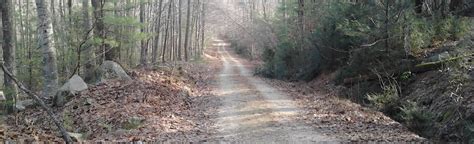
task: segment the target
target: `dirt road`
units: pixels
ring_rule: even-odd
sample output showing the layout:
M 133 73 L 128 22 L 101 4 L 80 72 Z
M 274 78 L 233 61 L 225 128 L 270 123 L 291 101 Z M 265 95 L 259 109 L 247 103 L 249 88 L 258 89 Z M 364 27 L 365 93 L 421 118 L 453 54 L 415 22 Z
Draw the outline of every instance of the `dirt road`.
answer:
M 227 48 L 224 43 L 218 43 L 219 47 L 218 52 L 223 63 L 223 67 L 218 79 L 219 89 L 217 93 L 221 99 L 222 105 L 219 109 L 218 117 L 216 123 L 219 135 L 224 141 L 254 142 L 275 143 L 312 142 L 337 142 L 336 139 L 325 136 L 318 132 L 313 128 L 296 119 L 302 115 L 301 110 L 293 100 L 283 93 L 274 88 L 263 81 L 252 76 L 251 72 L 229 53 Z

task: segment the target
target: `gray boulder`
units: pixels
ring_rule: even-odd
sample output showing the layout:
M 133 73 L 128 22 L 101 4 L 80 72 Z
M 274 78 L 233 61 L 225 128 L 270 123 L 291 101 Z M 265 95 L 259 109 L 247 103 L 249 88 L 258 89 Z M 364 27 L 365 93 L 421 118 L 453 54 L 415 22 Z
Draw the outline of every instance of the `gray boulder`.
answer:
M 77 75 L 75 75 L 69 79 L 58 91 L 55 97 L 55 103 L 57 106 L 61 106 L 64 105 L 65 99 L 70 96 L 74 96 L 78 94 L 78 93 L 87 89 L 88 89 L 88 87 L 87 85 L 81 77 Z
M 77 75 L 75 75 L 67 81 L 59 90 L 60 91 L 67 91 L 72 94 L 75 95 L 79 92 L 84 90 L 88 89 L 88 87 L 87 85 L 81 77 Z
M 3 92 L 4 91 L 0 91 L 0 101 L 2 101 L 6 100 L 6 98 Z
M 129 130 L 137 129 L 141 127 L 142 127 L 143 123 L 147 120 L 145 118 L 134 116 L 135 117 L 128 118 L 127 122 L 123 125 L 123 128 Z
M 181 94 L 186 97 L 188 97 L 192 95 L 193 91 L 191 90 L 192 89 L 186 86 L 185 85 L 182 89 L 182 90 Z
M 474 79 L 474 70 L 473 70 L 469 72 L 470 77 L 473 79 Z
M 23 111 L 27 108 L 25 106 L 18 104 L 16 104 L 15 107 L 16 110 L 21 111 Z
M 446 51 L 447 52 L 439 53 L 441 54 L 436 54 L 430 57 L 425 61 L 427 62 L 435 62 L 449 59 L 451 57 L 450 53 Z
M 74 140 L 72 141 L 79 142 L 83 141 L 83 136 L 84 138 L 83 134 L 79 133 L 77 133 L 67 132 L 69 136 Z
M 474 103 L 471 103 L 471 104 L 467 106 L 467 113 L 466 118 L 469 119 L 474 119 Z
M 100 66 L 99 71 L 99 78 L 100 82 L 104 82 L 104 81 L 112 79 L 116 79 L 124 81 L 131 81 L 132 79 L 118 63 L 111 61 L 106 61 Z
M 30 108 L 34 106 L 35 105 L 35 101 L 31 99 L 27 99 L 29 100 L 18 101 L 15 105 L 15 107 L 18 111 L 22 111 L 28 108 Z

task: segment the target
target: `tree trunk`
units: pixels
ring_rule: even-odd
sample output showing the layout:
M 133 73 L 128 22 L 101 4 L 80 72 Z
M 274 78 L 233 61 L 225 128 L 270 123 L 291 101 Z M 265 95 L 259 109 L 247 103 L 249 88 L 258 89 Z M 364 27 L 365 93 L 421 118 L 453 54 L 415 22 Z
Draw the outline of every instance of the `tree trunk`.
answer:
M 4 64 L 8 71 L 13 72 L 11 73 L 16 74 L 15 51 L 15 40 L 14 38 L 16 33 L 13 24 L 13 12 L 14 6 L 11 0 L 0 0 L 2 4 L 0 7 L 2 16 L 3 34 L 3 42 L 4 42 L 2 46 L 3 50 L 3 56 Z M 17 91 L 16 87 L 11 78 L 4 74 L 4 84 L 5 94 L 8 104 L 6 109 L 8 113 L 14 113 L 14 106 L 16 101 L 17 95 Z
M 148 47 L 146 43 L 146 39 L 142 39 L 141 42 L 141 48 L 140 59 L 140 63 L 142 66 L 146 66 L 147 65 L 147 61 Z M 142 34 L 145 33 L 145 4 L 144 0 L 141 0 L 140 3 L 140 24 L 141 22 L 143 26 L 142 26 L 140 31 Z
M 69 20 L 69 24 L 72 24 L 72 17 L 73 19 L 72 14 L 72 7 L 73 5 L 72 0 L 68 0 L 67 2 L 68 12 L 69 19 L 67 20 Z
M 33 33 L 29 30 L 31 29 L 26 29 L 28 36 L 27 40 L 28 46 L 27 50 L 28 68 L 28 75 L 30 78 L 28 81 L 28 86 L 31 90 L 33 87 L 33 78 L 32 80 L 33 74 L 33 53 L 32 46 L 29 44 L 33 41 L 34 37 L 30 34 Z M 30 17 L 30 1 L 28 0 L 26 0 L 27 4 L 26 5 L 26 19 L 29 19 Z M 26 21 L 26 25 L 29 26 L 30 26 L 31 21 Z
M 464 0 L 451 0 L 451 3 L 450 1 L 449 7 L 450 11 L 454 12 L 458 11 L 462 11 L 464 3 L 465 3 Z
M 172 2 L 174 0 L 170 0 L 170 2 L 168 10 L 167 22 L 166 27 L 164 41 L 162 53 L 162 62 L 165 62 L 166 60 L 165 55 L 166 57 L 167 42 L 169 33 L 168 33 L 170 25 L 171 18 Z
M 153 47 L 152 52 L 152 62 L 154 65 L 157 61 L 158 53 L 159 42 L 161 33 L 161 24 L 162 8 L 163 0 L 159 0 L 158 12 L 158 16 L 156 17 L 158 17 L 157 28 L 156 27 L 157 31 L 157 37 L 156 35 L 155 40 L 156 45 L 157 46 Z
M 197 43 L 192 39 L 193 37 L 193 32 L 196 30 L 194 29 L 197 22 L 197 15 L 200 13 L 196 10 L 198 10 L 197 6 L 199 5 L 200 1 L 201 0 L 197 0 L 197 3 L 193 4 L 192 10 L 191 13 L 192 13 L 191 24 L 189 27 L 190 27 L 190 33 L 192 33 L 188 36 L 189 38 L 189 42 L 188 42 L 191 46 L 195 43 Z M 194 50 L 193 52 L 194 48 L 192 48 L 189 53 L 190 56 L 193 56 Z
M 107 60 L 116 61 L 116 49 L 111 48 L 109 44 L 106 43 L 107 37 L 107 32 L 105 26 L 104 18 L 104 14 L 105 14 L 103 9 L 105 2 L 104 0 L 91 0 L 92 6 L 94 7 L 95 27 L 94 35 L 101 40 L 100 49 L 101 53 L 100 54 L 102 58 L 103 59 Z
M 176 57 L 175 58 L 174 52 L 176 51 L 175 49 L 176 43 L 175 39 L 176 41 L 176 34 L 175 32 L 177 24 L 176 23 L 176 8 L 175 10 L 176 4 L 173 3 L 172 11 L 171 16 L 172 16 L 170 28 L 170 34 L 171 32 L 170 39 L 171 39 L 170 42 L 170 49 L 169 54 L 171 62 L 172 61 L 174 61 Z
M 385 48 L 387 52 L 389 48 L 389 39 L 390 35 L 389 30 L 390 14 L 389 16 L 390 9 L 390 5 L 389 5 L 391 0 L 385 0 L 385 20 L 384 24 L 385 30 L 384 28 L 385 34 Z
M 266 22 L 267 20 L 267 11 L 266 6 L 267 4 L 267 0 L 262 0 L 262 4 L 263 14 L 263 18 Z
M 182 60 L 182 56 L 180 55 L 182 55 L 181 51 L 182 47 L 182 1 L 184 0 L 177 0 L 179 1 L 178 8 L 178 45 L 177 49 L 178 61 L 181 61 Z M 187 57 L 186 48 L 185 49 L 185 59 L 187 62 Z M 189 1 L 188 4 L 189 5 Z M 189 8 L 189 6 L 187 7 Z
M 186 24 L 185 41 L 184 47 L 185 53 L 184 51 L 185 57 L 185 61 L 188 61 L 188 50 L 189 42 L 190 26 L 190 21 L 191 17 L 190 19 L 191 11 L 191 0 L 188 0 L 187 3 L 188 3 L 187 10 L 187 20 Z
M 43 96 L 47 97 L 51 97 L 55 95 L 58 87 L 58 75 L 57 66 L 56 55 L 53 38 L 52 39 L 53 32 L 51 20 L 49 13 L 48 6 L 46 0 L 36 0 L 37 11 L 38 17 L 38 28 L 39 34 L 38 32 L 39 47 L 42 51 L 43 55 L 43 63 L 44 83 Z
M 201 16 L 200 20 L 201 19 L 201 47 L 199 49 L 198 55 L 199 57 L 202 53 L 203 54 L 205 38 L 206 18 L 206 10 L 207 10 L 205 1 L 203 0 L 202 5 Z
M 298 0 L 298 20 L 299 34 L 300 32 L 299 36 L 300 50 L 303 50 L 304 46 L 304 24 L 305 26 L 304 21 L 304 0 Z
M 415 12 L 418 13 L 422 13 L 423 11 L 423 6 L 424 0 L 415 0 Z
M 91 44 L 86 40 L 90 38 L 92 33 L 89 32 L 92 31 L 92 24 L 90 20 L 89 7 L 89 0 L 83 0 L 83 16 L 84 22 L 83 27 L 84 25 L 84 31 L 86 35 L 85 38 L 86 43 L 84 46 L 85 48 L 84 53 L 85 59 L 84 57 L 84 62 L 85 66 L 83 68 L 84 78 L 85 82 L 90 83 L 94 81 L 95 81 L 95 69 L 96 65 L 95 56 L 95 52 L 94 54 L 95 49 L 92 44 Z

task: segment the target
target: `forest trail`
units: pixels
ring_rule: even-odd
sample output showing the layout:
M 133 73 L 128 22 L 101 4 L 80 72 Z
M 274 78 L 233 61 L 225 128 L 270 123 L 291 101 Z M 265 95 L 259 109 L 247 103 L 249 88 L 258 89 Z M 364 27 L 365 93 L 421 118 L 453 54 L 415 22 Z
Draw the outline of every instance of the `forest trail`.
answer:
M 222 105 L 219 109 L 218 117 L 216 121 L 218 135 L 223 141 L 266 142 L 280 143 L 307 142 L 335 142 L 335 139 L 325 136 L 318 132 L 312 127 L 296 119 L 302 116 L 301 110 L 293 100 L 284 93 L 283 93 L 261 80 L 254 77 L 251 73 L 239 60 L 235 58 L 228 52 L 228 48 L 225 43 L 221 41 L 217 41 L 218 51 L 223 67 L 218 77 L 218 95 L 221 100 Z

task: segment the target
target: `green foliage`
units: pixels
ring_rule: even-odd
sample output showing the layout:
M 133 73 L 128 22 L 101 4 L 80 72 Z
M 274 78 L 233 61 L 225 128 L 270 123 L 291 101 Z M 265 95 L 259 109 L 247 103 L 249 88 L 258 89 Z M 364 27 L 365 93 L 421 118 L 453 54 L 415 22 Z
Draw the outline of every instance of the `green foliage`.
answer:
M 289 41 L 294 42 L 292 47 L 301 45 L 296 38 L 297 33 L 296 20 L 298 16 L 296 12 L 297 6 L 295 2 L 286 2 L 287 7 L 280 7 L 279 13 L 287 12 L 289 19 L 278 19 L 274 22 L 277 28 L 277 34 L 279 41 L 278 46 L 271 50 L 275 53 L 272 60 L 268 59 L 272 52 L 264 51 L 263 56 L 265 61 L 269 63 L 263 71 L 267 70 L 269 75 L 280 74 L 274 77 L 290 78 L 295 77 L 299 78 L 296 73 L 317 73 L 321 71 L 333 70 L 345 66 L 343 71 L 340 71 L 339 78 L 339 83 L 344 78 L 354 76 L 369 72 L 367 68 L 375 65 L 379 65 L 383 68 L 400 65 L 400 59 L 404 59 L 408 55 L 415 55 L 421 53 L 422 49 L 430 47 L 437 41 L 453 40 L 462 37 L 469 28 L 469 24 L 466 19 L 452 15 L 440 16 L 442 15 L 434 15 L 430 17 L 421 16 L 414 11 L 414 4 L 409 1 L 401 1 L 386 3 L 389 1 L 382 1 L 383 5 L 373 3 L 359 4 L 350 3 L 345 1 L 331 1 L 327 3 L 330 7 L 324 7 L 314 4 L 306 7 L 310 14 L 306 16 L 307 21 L 311 21 L 316 23 L 311 33 L 306 36 L 305 44 L 313 48 L 301 50 L 296 50 L 293 54 L 298 54 L 305 53 L 302 55 L 298 55 L 298 59 L 294 59 L 284 54 L 290 53 L 284 45 Z M 296 61 L 302 61 L 304 64 L 310 61 L 310 65 L 317 67 L 315 70 L 308 67 L 297 68 L 296 65 L 302 65 Z M 404 46 L 407 42 L 410 48 L 407 54 L 405 51 Z M 286 52 L 279 55 L 279 52 Z M 389 37 L 385 37 L 387 32 Z M 291 72 L 296 69 L 297 72 Z M 386 13 L 388 10 L 388 18 Z M 385 7 L 386 4 L 390 6 Z
M 264 67 L 257 71 L 257 74 L 260 74 L 269 77 L 282 79 L 287 77 L 290 71 L 289 72 L 289 67 L 293 61 L 294 52 L 294 48 L 292 44 L 293 43 L 286 42 L 279 44 L 276 50 L 275 51 L 268 49 L 264 51 L 264 59 L 266 63 L 265 63 Z
M 407 126 L 412 130 L 422 134 L 425 136 L 431 136 L 433 135 L 433 131 L 431 130 L 432 126 L 434 123 L 434 116 L 431 112 L 424 111 L 416 104 L 418 103 L 408 101 L 408 102 L 404 104 L 401 108 L 400 118 L 404 121 Z
M 247 58 L 251 58 L 251 54 L 250 49 L 243 45 L 237 42 L 232 42 L 231 44 L 236 53 Z
M 362 75 L 370 75 L 373 69 L 383 70 L 386 73 L 391 73 L 396 72 L 396 69 L 403 69 L 405 66 L 401 60 L 406 57 L 403 51 L 398 51 L 389 49 L 388 51 L 379 50 L 382 48 L 376 47 L 369 48 L 362 50 L 354 51 L 345 66 L 341 67 L 337 73 L 335 80 L 336 84 L 341 84 L 344 79 L 356 77 Z
M 144 120 L 143 119 L 135 117 L 131 117 L 133 118 L 129 118 L 125 124 L 124 122 L 123 128 L 127 130 L 131 130 L 141 128 L 144 122 Z
M 7 111 L 7 107 L 10 106 L 14 106 L 16 102 L 15 100 L 7 100 L 3 101 L 0 101 L 0 106 L 2 109 L 1 111 L 0 109 L 0 113 L 8 113 Z
M 274 56 L 275 56 L 275 54 L 274 50 L 270 49 L 271 48 L 266 47 L 263 52 L 262 56 L 262 60 L 265 62 L 270 62 L 272 61 Z
M 323 17 L 319 26 L 312 35 L 314 43 L 320 47 L 319 53 L 323 59 L 319 62 L 322 64 L 321 68 L 331 70 L 345 63 L 349 56 L 349 51 L 355 46 L 360 45 L 365 41 L 366 41 L 374 27 L 367 23 L 371 20 L 366 16 L 370 14 L 370 10 L 367 6 L 359 5 L 354 5 L 339 1 L 335 1 L 330 4 L 334 6 L 327 9 L 328 13 L 327 16 Z
M 104 16 L 104 21 L 107 25 L 114 26 L 121 26 L 138 27 L 144 27 L 145 25 L 139 22 L 136 17 L 118 17 L 113 15 L 109 15 L 105 17 Z
M 474 143 L 474 121 L 473 120 L 465 122 L 464 135 L 465 133 L 466 141 L 469 143 Z
M 456 40 L 463 37 L 464 36 L 468 33 L 471 28 L 470 28 L 472 25 L 469 18 L 463 17 L 454 16 L 450 16 L 450 20 L 452 24 L 451 31 L 453 38 Z
M 112 132 L 113 128 L 113 125 L 109 124 L 104 120 L 103 119 L 99 119 L 98 122 L 98 126 L 99 126 L 103 129 L 107 130 L 107 132 Z
M 392 111 L 397 108 L 399 99 L 400 99 L 400 95 L 399 86 L 398 86 L 394 83 L 387 84 L 389 85 L 382 84 L 382 89 L 384 90 L 380 93 L 376 93 L 368 94 L 367 97 L 368 99 L 377 109 L 387 113 L 391 113 L 389 112 Z
M 363 20 L 359 19 L 342 19 L 341 21 L 337 22 L 336 23 L 336 28 L 335 30 L 339 32 L 348 37 L 356 39 L 360 39 L 362 37 L 367 36 L 367 34 L 371 32 L 371 28 L 365 23 L 363 23 Z
M 421 49 L 427 47 L 431 44 L 431 40 L 434 33 L 431 26 L 429 21 L 427 19 L 423 18 L 417 18 L 415 15 L 411 14 L 407 14 L 408 19 L 406 22 L 408 25 L 410 32 L 409 36 L 410 40 L 410 44 L 411 52 L 414 54 L 421 52 Z
M 74 120 L 72 116 L 71 115 L 70 117 L 71 113 L 66 111 L 64 112 L 63 113 L 63 117 L 62 117 L 64 128 L 69 131 L 74 131 Z
M 469 23 L 466 18 L 450 15 L 444 17 L 440 16 L 426 17 L 422 17 L 418 16 L 412 12 L 409 12 L 405 14 L 406 19 L 402 22 L 408 26 L 410 31 L 409 37 L 410 45 L 411 49 L 414 54 L 419 53 L 421 49 L 429 47 L 437 42 L 442 42 L 448 40 L 456 40 L 464 36 L 469 29 Z
M 466 19 L 453 16 L 449 15 L 451 16 L 437 18 L 433 21 L 435 22 L 433 28 L 435 32 L 434 40 L 443 41 L 450 39 L 448 40 L 455 40 L 459 38 L 465 34 L 468 30 L 469 29 L 469 25 Z
M 400 80 L 405 81 L 409 80 L 410 78 L 414 76 L 414 74 L 410 71 L 405 71 L 407 72 L 403 72 L 400 76 Z

